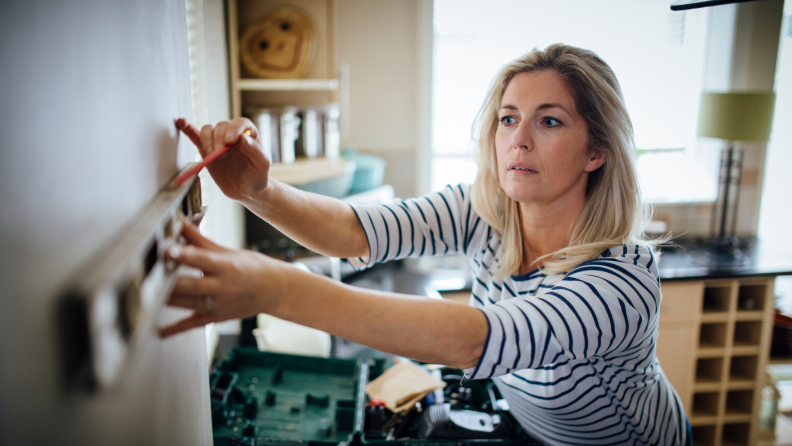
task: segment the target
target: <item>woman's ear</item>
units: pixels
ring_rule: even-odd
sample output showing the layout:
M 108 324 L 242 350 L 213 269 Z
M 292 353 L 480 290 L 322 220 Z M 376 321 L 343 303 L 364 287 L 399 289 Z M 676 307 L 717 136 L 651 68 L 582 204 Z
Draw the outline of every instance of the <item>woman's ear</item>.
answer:
M 586 172 L 592 172 L 596 170 L 602 166 L 606 161 L 606 156 L 605 152 L 598 150 L 593 150 L 589 155 L 589 159 L 585 169 Z

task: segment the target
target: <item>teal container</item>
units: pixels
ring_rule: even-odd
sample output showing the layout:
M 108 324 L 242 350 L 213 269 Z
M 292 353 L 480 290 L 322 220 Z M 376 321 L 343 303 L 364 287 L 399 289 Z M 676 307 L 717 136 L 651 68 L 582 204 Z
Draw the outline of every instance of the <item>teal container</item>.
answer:
M 343 151 L 342 158 L 355 162 L 356 168 L 351 187 L 350 194 L 354 194 L 367 191 L 382 186 L 385 167 L 386 163 L 384 159 L 374 155 L 358 153 L 354 147 L 348 147 Z

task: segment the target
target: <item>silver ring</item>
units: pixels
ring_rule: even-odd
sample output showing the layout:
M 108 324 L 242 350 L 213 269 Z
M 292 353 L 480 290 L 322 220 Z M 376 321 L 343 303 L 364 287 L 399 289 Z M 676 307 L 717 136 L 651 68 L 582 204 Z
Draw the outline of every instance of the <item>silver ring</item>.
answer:
M 202 306 L 199 310 L 200 313 L 205 315 L 211 313 L 213 308 L 212 296 L 207 294 L 203 296 Z

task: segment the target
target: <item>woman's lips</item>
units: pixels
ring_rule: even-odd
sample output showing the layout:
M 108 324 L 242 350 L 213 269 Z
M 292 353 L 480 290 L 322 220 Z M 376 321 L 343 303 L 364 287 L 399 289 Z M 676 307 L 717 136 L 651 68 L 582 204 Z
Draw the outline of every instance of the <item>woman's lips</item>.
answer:
M 518 162 L 510 162 L 507 167 L 509 172 L 514 174 L 521 175 L 530 175 L 538 173 L 532 166 L 526 163 Z

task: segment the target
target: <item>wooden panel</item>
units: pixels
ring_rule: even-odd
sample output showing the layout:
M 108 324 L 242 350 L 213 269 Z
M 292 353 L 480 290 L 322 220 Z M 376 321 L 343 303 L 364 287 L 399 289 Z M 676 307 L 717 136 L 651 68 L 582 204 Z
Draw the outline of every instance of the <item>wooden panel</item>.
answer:
M 686 321 L 698 321 L 701 313 L 703 292 L 703 282 L 672 282 L 662 284 L 661 289 L 663 297 L 660 309 L 660 322 Z
M 694 375 L 694 369 L 696 354 L 695 340 L 697 329 L 693 323 L 686 326 L 667 328 L 661 327 L 656 349 L 657 357 L 666 376 L 677 392 L 686 410 L 690 414 Z

